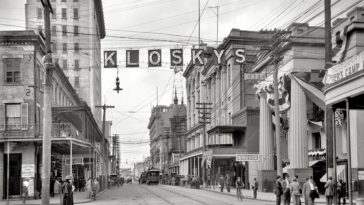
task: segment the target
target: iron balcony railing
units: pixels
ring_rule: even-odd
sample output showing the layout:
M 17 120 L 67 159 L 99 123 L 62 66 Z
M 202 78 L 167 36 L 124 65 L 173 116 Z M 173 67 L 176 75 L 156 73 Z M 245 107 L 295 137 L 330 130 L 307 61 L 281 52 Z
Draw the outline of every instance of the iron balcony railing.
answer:
M 73 138 L 78 138 L 82 139 L 83 138 L 82 134 L 73 124 L 69 123 L 52 123 L 52 137 L 57 138 L 64 138 L 68 137 Z

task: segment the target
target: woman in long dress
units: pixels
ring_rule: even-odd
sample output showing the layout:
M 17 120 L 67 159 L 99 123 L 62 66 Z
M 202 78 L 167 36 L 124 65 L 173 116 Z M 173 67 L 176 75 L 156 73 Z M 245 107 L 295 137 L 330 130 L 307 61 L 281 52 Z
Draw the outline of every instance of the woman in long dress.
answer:
M 237 193 L 237 199 L 242 201 L 243 200 L 242 191 L 241 189 L 243 188 L 244 184 L 241 180 L 241 179 L 242 178 L 238 177 L 235 183 L 237 192 L 236 195 Z

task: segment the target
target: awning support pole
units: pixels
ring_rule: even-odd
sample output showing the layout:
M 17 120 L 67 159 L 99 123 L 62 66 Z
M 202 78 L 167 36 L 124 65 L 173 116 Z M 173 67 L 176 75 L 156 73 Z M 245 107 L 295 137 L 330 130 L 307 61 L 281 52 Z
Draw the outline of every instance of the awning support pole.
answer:
M 353 203 L 352 190 L 352 178 L 351 153 L 351 145 L 350 128 L 350 111 L 349 107 L 350 105 L 349 98 L 346 98 L 345 100 L 346 104 L 347 128 L 346 132 L 347 136 L 348 146 L 348 183 L 349 205 L 352 205 Z
M 336 130 L 335 119 L 334 115 L 335 115 L 336 108 L 333 107 L 332 110 L 332 127 L 333 151 L 333 181 L 335 182 L 334 187 L 334 204 L 336 205 L 337 203 L 337 169 L 337 162 L 336 155 L 337 157 L 336 144 Z

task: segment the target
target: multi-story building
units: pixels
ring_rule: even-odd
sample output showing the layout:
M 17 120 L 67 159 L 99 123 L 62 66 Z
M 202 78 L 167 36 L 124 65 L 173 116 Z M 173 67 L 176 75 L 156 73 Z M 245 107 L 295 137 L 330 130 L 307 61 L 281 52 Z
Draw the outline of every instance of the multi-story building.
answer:
M 22 194 L 21 182 L 26 179 L 30 181 L 29 196 L 39 196 L 41 188 L 42 142 L 43 135 L 42 131 L 43 111 L 43 99 L 45 68 L 41 58 L 45 55 L 44 46 L 44 38 L 33 31 L 0 31 L 0 54 L 1 58 L 0 67 L 0 85 L 2 92 L 0 98 L 0 196 L 6 197 L 7 186 L 9 185 L 9 196 L 18 196 Z M 102 134 L 87 104 L 80 99 L 57 62 L 55 62 L 52 83 L 53 96 L 52 101 L 52 134 L 51 138 L 52 146 L 51 164 L 52 178 L 59 177 L 63 178 L 67 175 L 72 173 L 75 178 L 100 177 L 102 173 L 96 168 L 100 167 L 99 159 Z M 6 184 L 6 177 L 9 173 L 9 184 Z
M 153 107 L 151 116 L 149 121 L 148 128 L 150 131 L 150 149 L 151 165 L 155 168 L 157 168 L 163 171 L 163 173 L 168 174 L 168 168 L 170 164 L 172 157 L 172 153 L 178 154 L 182 152 L 185 147 L 185 143 L 184 138 L 182 133 L 184 133 L 186 124 L 186 106 L 182 103 L 178 105 L 178 100 L 175 95 L 174 103 L 169 106 L 160 105 Z
M 78 94 L 90 107 L 100 128 L 101 128 L 101 109 L 95 109 L 95 105 L 101 105 L 101 47 L 100 40 L 105 37 L 105 30 L 102 4 L 102 0 L 50 0 L 53 10 L 53 14 L 51 14 L 51 26 L 52 46 L 53 58 L 59 58 L 59 64 Z M 44 20 L 43 7 L 40 0 L 27 0 L 26 7 L 26 26 L 27 30 L 44 31 Z
M 254 176 L 255 166 L 249 166 L 247 162 L 240 162 L 236 161 L 236 154 L 251 153 L 259 153 L 258 129 L 259 123 L 259 110 L 257 106 L 257 99 L 254 93 L 253 82 L 246 82 L 244 79 L 244 70 L 250 67 L 260 47 L 271 38 L 273 32 L 264 32 L 244 31 L 233 29 L 228 36 L 218 48 L 220 50 L 224 50 L 222 62 L 219 66 L 214 59 L 212 48 L 205 48 L 205 65 L 202 67 L 189 64 L 184 74 L 186 79 L 187 99 L 187 152 L 180 161 L 181 165 L 180 172 L 182 175 L 193 176 L 213 185 L 218 183 L 219 176 L 227 177 L 231 183 L 239 176 L 248 184 L 250 176 Z M 238 48 L 245 50 L 246 62 L 242 66 L 235 64 L 234 50 Z M 201 111 L 201 103 L 211 103 L 205 105 L 210 113 L 204 134 L 204 128 L 199 115 Z M 205 150 L 202 149 L 205 143 Z

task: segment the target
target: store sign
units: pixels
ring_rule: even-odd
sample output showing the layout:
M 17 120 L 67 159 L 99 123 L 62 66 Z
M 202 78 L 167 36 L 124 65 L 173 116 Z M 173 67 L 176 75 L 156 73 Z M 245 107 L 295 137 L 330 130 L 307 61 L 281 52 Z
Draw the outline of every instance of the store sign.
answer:
M 266 74 L 264 73 L 245 73 L 244 75 L 244 79 L 247 80 L 265 80 L 266 76 Z
M 31 178 L 35 176 L 35 165 L 33 164 L 23 164 L 22 166 L 22 170 L 21 174 L 22 178 Z
M 154 49 L 152 50 L 148 50 L 148 67 L 162 67 L 162 53 L 161 49 Z M 183 49 L 170 49 L 170 67 L 176 67 L 183 66 Z M 205 49 L 191 49 L 191 61 L 192 65 L 201 66 L 205 64 L 205 55 L 204 57 Z M 139 67 L 139 50 L 126 50 L 126 67 Z M 104 51 L 104 68 L 117 68 L 117 51 Z M 245 61 L 245 49 L 238 48 L 233 51 L 234 60 L 235 64 L 243 64 Z M 213 63 L 216 65 L 220 65 L 223 62 L 225 50 L 220 50 L 214 49 L 212 52 Z
M 244 162 L 247 161 L 259 161 L 260 157 L 260 155 L 258 154 L 236 154 L 236 161 Z
M 72 160 L 72 165 L 82 165 L 84 164 L 83 157 L 73 157 Z M 70 160 L 68 157 L 65 162 L 67 164 L 65 165 L 70 165 Z
M 334 83 L 342 79 L 352 75 L 359 71 L 364 69 L 364 51 L 354 56 L 343 62 L 332 67 L 328 69 L 327 73 L 324 78 L 323 83 L 327 85 Z

